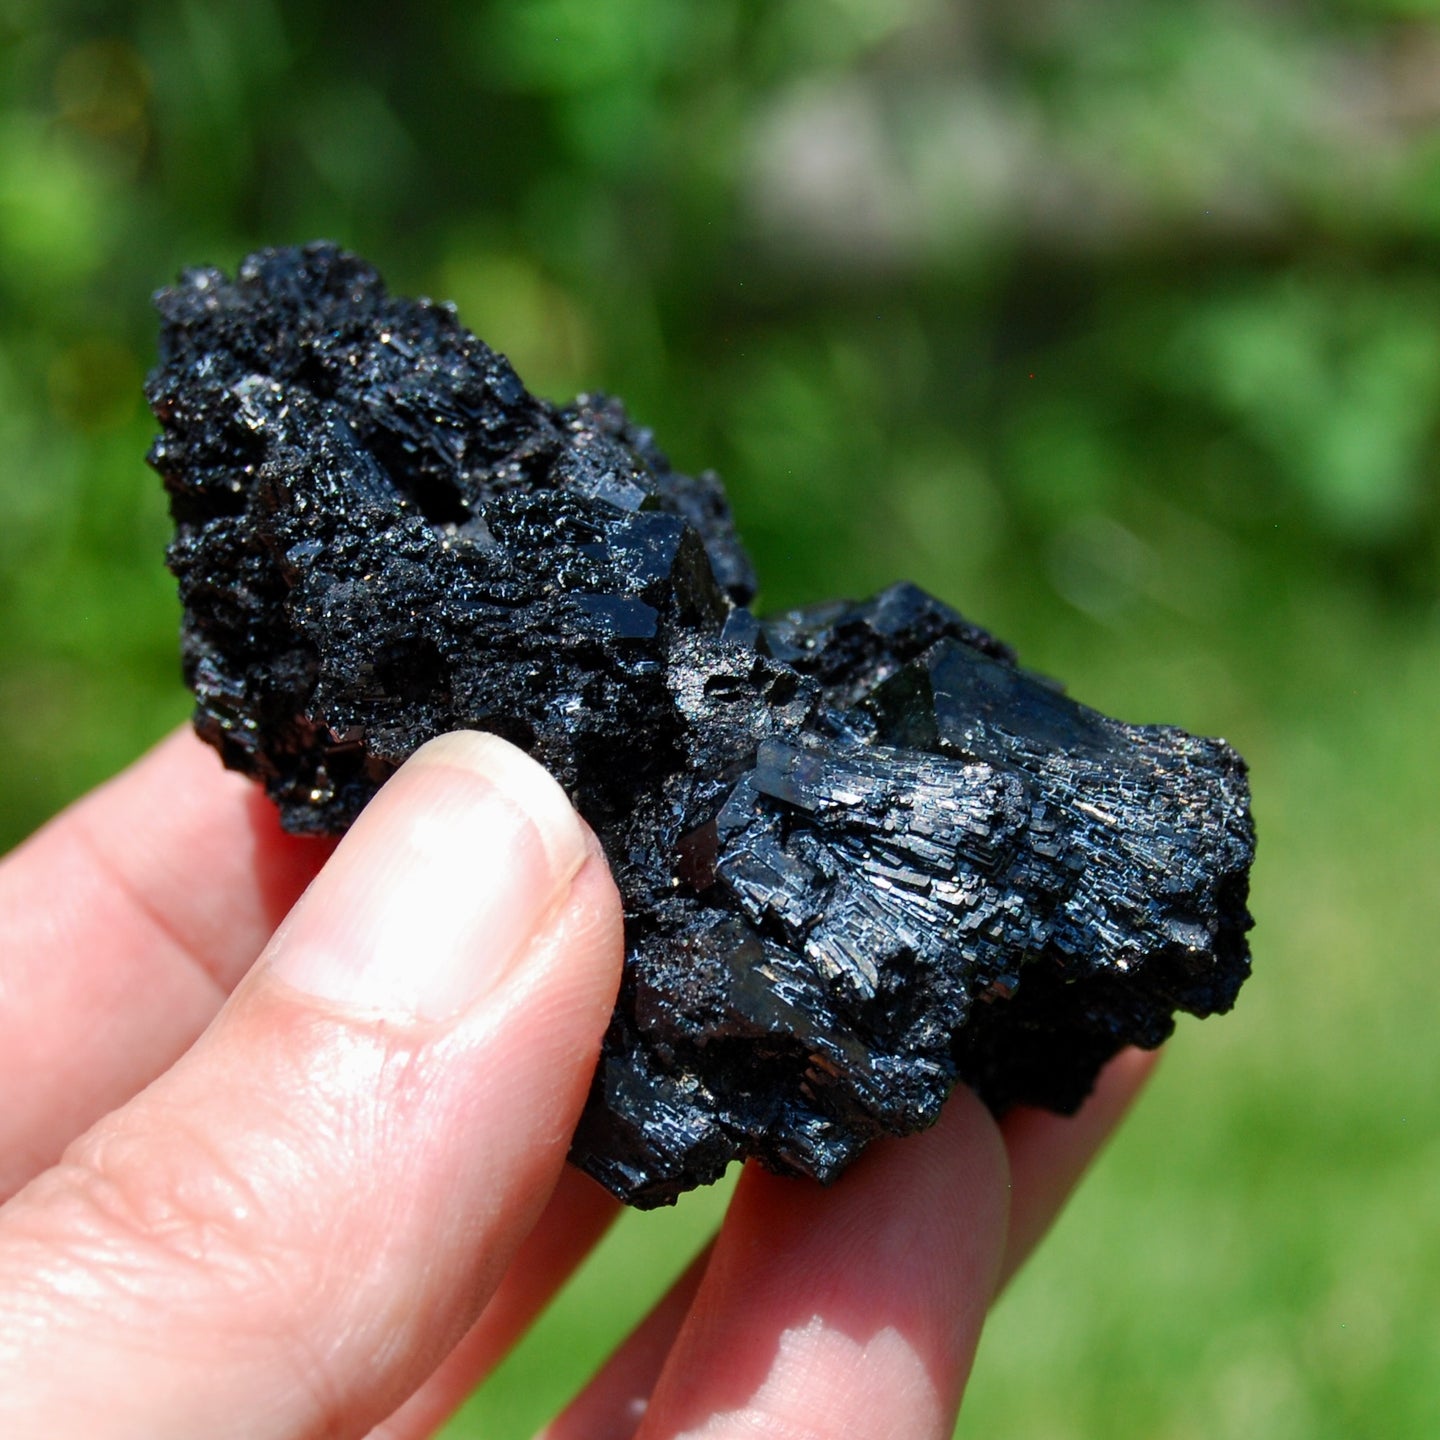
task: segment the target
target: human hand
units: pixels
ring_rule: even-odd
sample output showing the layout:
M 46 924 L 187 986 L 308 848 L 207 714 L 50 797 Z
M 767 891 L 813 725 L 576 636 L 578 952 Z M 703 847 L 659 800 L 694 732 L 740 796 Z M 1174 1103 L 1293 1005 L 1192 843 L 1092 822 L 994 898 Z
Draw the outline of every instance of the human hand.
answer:
M 505 1352 L 601 1234 L 616 1203 L 563 1161 L 619 982 L 620 907 L 596 844 L 544 771 L 500 741 L 463 733 L 427 745 L 381 792 L 339 847 L 283 835 L 267 802 L 186 732 L 68 811 L 1 864 L 0 871 L 0 1303 L 0 1433 L 14 1437 L 428 1436 Z M 1038 1238 L 1142 1081 L 1148 1059 L 1125 1055 L 1075 1120 L 1018 1111 L 999 1125 L 964 1091 L 927 1135 L 877 1144 L 832 1190 L 748 1169 L 716 1241 L 547 1433 L 554 1440 L 711 1434 L 948 1436 L 988 1301 Z

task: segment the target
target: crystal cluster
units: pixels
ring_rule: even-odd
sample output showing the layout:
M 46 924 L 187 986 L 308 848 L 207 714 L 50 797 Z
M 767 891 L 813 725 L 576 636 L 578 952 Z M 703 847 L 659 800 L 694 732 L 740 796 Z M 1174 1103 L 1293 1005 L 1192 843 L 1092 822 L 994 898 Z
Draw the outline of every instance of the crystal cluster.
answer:
M 992 1104 L 1074 1108 L 1119 1047 L 1161 1043 L 1180 1009 L 1200 1016 L 1229 1008 L 1248 970 L 1246 889 L 1253 844 L 1244 763 L 1225 744 L 1164 727 L 1129 727 L 1086 708 L 1019 667 L 1005 646 L 913 586 L 761 620 L 747 610 L 755 582 L 716 477 L 679 474 L 615 401 L 585 395 L 562 409 L 529 395 L 506 360 L 463 329 L 450 306 L 392 298 L 366 263 L 327 244 L 254 254 L 234 278 L 197 269 L 160 294 L 162 354 L 147 391 L 163 430 L 150 456 L 168 489 L 177 531 L 168 556 L 184 603 L 183 655 L 199 732 L 233 766 L 261 780 L 292 831 L 341 832 L 390 773 L 427 738 L 458 727 L 488 728 L 526 748 L 559 779 L 603 842 L 625 902 L 628 953 L 622 987 L 572 1157 L 630 1204 L 665 1204 L 742 1156 L 827 1181 L 877 1135 L 929 1125 L 958 1080 Z

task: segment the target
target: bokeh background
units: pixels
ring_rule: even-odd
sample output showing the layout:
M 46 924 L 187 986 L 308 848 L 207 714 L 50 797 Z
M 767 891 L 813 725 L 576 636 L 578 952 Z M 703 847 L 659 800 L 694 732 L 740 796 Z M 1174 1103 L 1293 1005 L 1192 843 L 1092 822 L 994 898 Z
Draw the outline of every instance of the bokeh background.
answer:
M 162 495 L 142 460 L 152 430 L 139 393 L 154 345 L 148 294 L 189 263 L 235 264 L 250 247 L 329 236 L 367 253 L 400 290 L 446 298 L 544 394 L 601 388 L 623 395 L 683 468 L 721 469 L 774 608 L 912 577 L 1003 635 L 1081 698 L 1133 721 L 1169 721 L 1229 738 L 1252 762 L 1261 849 L 1254 882 L 1256 975 L 1228 1020 L 1185 1024 L 1152 1091 L 1042 1255 L 1003 1301 L 982 1349 L 961 1436 L 1310 1440 L 1440 1435 L 1440 1016 L 1437 702 L 1440 698 L 1440 21 L 1430 0 L 810 0 L 473 0 L 469 3 L 0 0 L 0 841 L 7 845 L 184 717 Z M 644 1309 L 715 1222 L 724 1196 L 710 1193 L 661 1216 L 628 1217 L 546 1323 L 456 1421 L 451 1435 L 528 1435 Z

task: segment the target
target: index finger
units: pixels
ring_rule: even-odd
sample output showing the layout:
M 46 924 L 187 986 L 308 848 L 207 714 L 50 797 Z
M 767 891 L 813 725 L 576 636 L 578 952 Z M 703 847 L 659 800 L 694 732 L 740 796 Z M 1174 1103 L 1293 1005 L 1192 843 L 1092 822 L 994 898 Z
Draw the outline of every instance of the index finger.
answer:
M 169 736 L 122 774 L 68 808 L 0 863 L 0 1091 L 10 1099 L 0 1110 L 0 1200 L 54 1161 L 69 1141 L 164 1071 L 198 1036 L 328 854 L 334 842 L 296 838 L 282 832 L 274 810 L 252 783 L 223 769 L 217 757 L 187 729 Z
M 949 1436 L 978 1335 L 997 1281 L 1006 1235 L 1007 1161 L 998 1128 L 974 1096 L 963 1088 L 952 1097 L 935 1128 L 921 1135 L 876 1142 L 830 1190 L 749 1167 L 743 1175 L 692 1304 L 661 1372 L 637 1434 L 647 1440 L 696 1435 L 892 1436 L 906 1440 L 939 1440 Z

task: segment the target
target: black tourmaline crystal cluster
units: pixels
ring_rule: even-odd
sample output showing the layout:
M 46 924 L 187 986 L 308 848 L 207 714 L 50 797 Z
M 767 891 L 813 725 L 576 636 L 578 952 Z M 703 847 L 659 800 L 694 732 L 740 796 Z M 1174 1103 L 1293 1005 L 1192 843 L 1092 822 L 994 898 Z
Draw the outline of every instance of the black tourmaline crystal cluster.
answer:
M 1019 667 L 1006 646 L 913 586 L 761 620 L 747 609 L 755 584 L 716 477 L 680 475 L 616 401 L 586 396 L 561 409 L 529 395 L 507 361 L 462 328 L 450 306 L 391 298 L 369 265 L 327 244 L 252 255 L 234 279 L 196 269 L 157 296 L 164 332 L 148 395 L 163 429 L 150 458 L 166 482 L 178 533 L 168 554 L 184 603 L 184 671 L 197 696 L 196 727 L 230 765 L 261 780 L 292 831 L 341 832 L 394 769 L 426 739 L 460 726 L 492 730 L 524 747 L 556 775 L 601 839 L 625 901 L 628 963 L 572 1158 L 630 1204 L 656 1206 L 749 1155 L 778 1170 L 831 1179 L 874 1137 L 928 1126 L 958 1080 L 999 1109 L 1018 1103 L 1072 1110 L 1119 1047 L 1161 1043 L 1178 1009 L 1202 1016 L 1229 1008 L 1248 970 L 1247 870 L 1254 851 L 1244 764 L 1225 744 L 1164 727 L 1129 727 L 1078 704 Z

